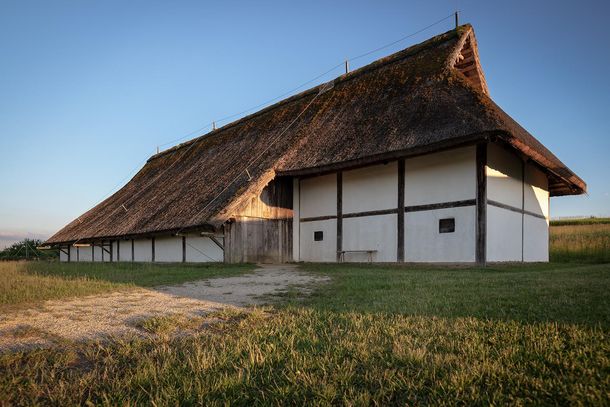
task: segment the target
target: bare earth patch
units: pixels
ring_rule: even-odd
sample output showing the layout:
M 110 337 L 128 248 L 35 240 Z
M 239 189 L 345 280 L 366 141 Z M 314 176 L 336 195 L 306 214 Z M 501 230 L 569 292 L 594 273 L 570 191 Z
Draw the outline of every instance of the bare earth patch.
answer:
M 10 312 L 0 316 L 0 350 L 14 350 L 33 347 L 46 347 L 63 340 L 74 341 L 132 335 L 141 336 L 150 335 L 139 327 L 140 322 L 147 319 L 169 315 L 183 315 L 187 317 L 203 317 L 212 312 L 230 308 L 236 308 L 264 303 L 263 297 L 282 293 L 291 288 L 295 288 L 305 294 L 308 286 L 327 279 L 302 272 L 295 265 L 265 265 L 248 274 L 237 277 L 208 279 L 172 286 L 164 286 L 151 289 L 143 289 L 77 298 L 73 299 L 47 301 L 40 307 L 24 310 Z

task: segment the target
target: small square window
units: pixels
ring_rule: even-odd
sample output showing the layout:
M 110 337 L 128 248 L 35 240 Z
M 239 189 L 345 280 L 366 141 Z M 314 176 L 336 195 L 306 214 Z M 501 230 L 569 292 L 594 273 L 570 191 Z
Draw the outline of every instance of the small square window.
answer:
M 323 241 L 323 231 L 314 231 L 314 241 Z
M 453 218 L 448 218 L 444 219 L 440 219 L 439 222 L 439 233 L 453 233 L 455 230 L 455 219 Z

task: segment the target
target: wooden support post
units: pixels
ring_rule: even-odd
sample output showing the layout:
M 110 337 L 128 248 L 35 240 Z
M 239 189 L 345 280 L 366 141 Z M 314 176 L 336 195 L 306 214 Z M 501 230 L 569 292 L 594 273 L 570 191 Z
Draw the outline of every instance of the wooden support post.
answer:
M 91 252 L 92 250 L 91 257 L 91 261 L 93 262 L 95 261 L 95 257 L 94 256 L 95 252 L 94 249 L 95 245 L 93 242 L 91 245 Z
M 336 221 L 337 225 L 336 234 L 336 244 L 337 258 L 337 262 L 341 262 L 340 253 L 342 250 L 342 235 L 343 225 L 342 202 L 342 173 L 340 170 L 337 174 L 337 187 L 336 185 L 337 192 L 337 217 Z
M 524 262 L 524 228 L 525 208 L 525 199 L 524 195 L 525 191 L 525 177 L 526 163 L 524 159 L 522 159 L 522 163 L 521 167 L 522 171 L 522 189 L 521 222 L 521 261 Z
M 77 258 L 77 262 L 80 262 L 80 258 L 79 247 L 76 247 Z
M 486 251 L 487 211 L 487 179 L 486 175 L 487 155 L 487 143 L 483 142 L 476 145 L 476 179 L 477 185 L 476 208 L 476 249 L 475 258 L 477 265 L 486 266 Z
M 152 246 L 152 262 L 155 262 L 155 238 L 153 237 L 151 238 Z
M 186 261 L 186 236 L 182 236 L 182 262 L 185 263 Z
M 404 262 L 405 256 L 405 160 L 401 158 L 398 162 L 398 194 L 397 217 L 397 262 Z
M 117 260 L 115 261 L 120 262 L 120 240 L 117 240 Z

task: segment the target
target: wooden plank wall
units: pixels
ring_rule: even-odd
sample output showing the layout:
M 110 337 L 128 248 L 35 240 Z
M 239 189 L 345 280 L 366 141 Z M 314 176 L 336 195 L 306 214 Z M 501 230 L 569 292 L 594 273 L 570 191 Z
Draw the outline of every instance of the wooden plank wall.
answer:
M 292 218 L 293 214 L 292 203 L 292 193 L 293 183 L 291 178 L 276 178 L 268 184 L 258 196 L 253 196 L 246 199 L 241 207 L 234 215 L 234 220 L 224 225 L 225 243 L 225 262 L 230 263 L 248 262 L 279 263 L 292 261 Z
M 267 263 L 280 263 L 292 260 L 292 219 L 265 219 L 239 218 L 232 222 L 225 225 L 225 262 L 230 263 L 252 262 Z

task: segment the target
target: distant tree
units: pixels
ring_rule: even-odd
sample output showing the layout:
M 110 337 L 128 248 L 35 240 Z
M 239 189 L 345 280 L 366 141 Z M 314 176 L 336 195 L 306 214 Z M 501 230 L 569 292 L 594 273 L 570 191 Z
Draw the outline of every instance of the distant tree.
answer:
M 15 243 L 1 251 L 0 252 L 0 260 L 19 260 L 23 259 L 30 260 L 52 259 L 59 257 L 59 251 L 56 249 L 42 250 L 38 249 L 43 243 L 43 241 L 38 239 L 29 239 L 25 239 Z

